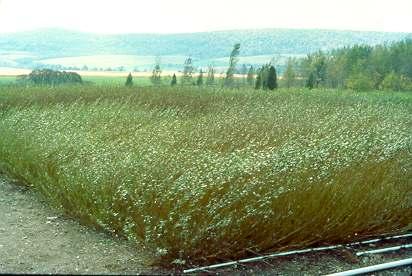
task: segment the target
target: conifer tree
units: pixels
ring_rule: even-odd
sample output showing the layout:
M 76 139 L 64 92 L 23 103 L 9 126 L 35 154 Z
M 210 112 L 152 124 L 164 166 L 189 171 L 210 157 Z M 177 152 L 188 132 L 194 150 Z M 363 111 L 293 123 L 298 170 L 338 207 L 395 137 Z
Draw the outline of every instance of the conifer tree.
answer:
M 152 72 L 151 81 L 154 85 L 158 85 L 161 84 L 161 73 L 162 73 L 160 65 L 160 59 L 161 58 L 157 57 L 155 62 L 155 66 Z
M 200 71 L 199 75 L 197 79 L 197 86 L 202 86 L 203 84 L 203 72 L 201 68 Z
M 128 87 L 129 87 L 133 86 L 133 78 L 131 73 L 129 73 L 126 80 L 125 86 Z
M 193 83 L 192 78 L 193 80 L 193 74 L 194 70 L 192 58 L 190 57 L 188 57 L 185 61 L 184 65 L 183 74 L 181 81 L 182 81 L 182 85 L 192 85 Z
M 271 65 L 268 70 L 267 77 L 267 87 L 269 90 L 273 90 L 278 88 L 277 79 L 277 75 L 275 67 L 272 65 Z
M 176 74 L 173 74 L 171 82 L 171 86 L 175 86 L 177 83 L 177 79 Z
M 225 81 L 225 85 L 228 86 L 233 86 L 234 84 L 234 75 L 236 71 L 236 67 L 239 59 L 238 57 L 240 53 L 240 43 L 236 43 L 238 44 L 235 44 L 230 56 L 229 65 L 229 67 L 226 73 Z
M 312 71 L 309 75 L 309 76 L 306 82 L 306 87 L 310 89 L 313 89 L 315 84 L 315 77 L 313 72 Z
M 270 63 L 263 65 L 259 71 L 261 82 L 261 86 L 264 90 L 268 89 L 268 82 L 269 78 L 268 76 L 271 65 Z
M 257 73 L 255 84 L 255 89 L 257 90 L 261 89 L 262 85 L 262 69 L 259 69 L 259 71 Z
M 207 78 L 206 82 L 206 86 L 207 85 L 209 86 L 214 85 L 215 79 L 214 75 L 215 71 L 214 67 L 211 65 L 209 65 Z
M 246 81 L 247 79 L 247 83 L 249 86 L 253 86 L 254 82 L 255 75 L 255 71 L 253 67 L 254 66 L 250 66 L 249 70 L 248 71 Z

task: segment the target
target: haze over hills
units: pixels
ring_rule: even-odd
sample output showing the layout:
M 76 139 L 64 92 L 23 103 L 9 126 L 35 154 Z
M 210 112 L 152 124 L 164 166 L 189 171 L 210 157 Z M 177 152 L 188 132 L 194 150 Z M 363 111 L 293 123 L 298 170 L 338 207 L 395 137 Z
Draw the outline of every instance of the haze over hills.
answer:
M 27 32 L 0 34 L 0 66 L 32 68 L 42 66 L 84 67 L 85 64 L 88 68 L 108 68 L 121 67 L 125 70 L 150 70 L 156 56 L 160 56 L 163 69 L 181 70 L 185 58 L 191 55 L 196 66 L 202 67 L 212 64 L 217 67 L 224 67 L 227 63 L 227 58 L 235 43 L 241 43 L 241 58 L 240 63 L 249 64 L 262 64 L 273 59 L 280 67 L 288 56 L 300 56 L 320 50 L 326 51 L 356 44 L 364 44 L 373 45 L 392 42 L 412 37 L 411 33 L 395 33 L 321 30 L 264 29 L 258 30 L 238 30 L 200 33 L 168 34 L 124 34 L 106 35 L 80 32 L 57 29 L 45 29 Z

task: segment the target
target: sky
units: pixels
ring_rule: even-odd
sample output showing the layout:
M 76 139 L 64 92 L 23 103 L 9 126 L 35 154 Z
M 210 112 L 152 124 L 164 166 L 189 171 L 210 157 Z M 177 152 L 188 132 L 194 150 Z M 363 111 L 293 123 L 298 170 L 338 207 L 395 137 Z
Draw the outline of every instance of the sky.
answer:
M 178 33 L 241 29 L 276 28 L 291 28 L 352 30 L 398 32 L 412 32 L 412 0 L 265 0 L 206 0 L 202 1 L 190 0 L 79 0 L 0 0 L 0 32 L 10 32 L 23 31 L 41 28 L 63 28 L 87 32 L 108 33 Z

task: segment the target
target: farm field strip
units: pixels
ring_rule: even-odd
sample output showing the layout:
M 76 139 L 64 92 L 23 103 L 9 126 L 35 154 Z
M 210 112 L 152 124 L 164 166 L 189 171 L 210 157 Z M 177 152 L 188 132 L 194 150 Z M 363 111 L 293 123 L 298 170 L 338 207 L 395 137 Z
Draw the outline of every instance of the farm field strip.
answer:
M 213 263 L 219 260 L 248 257 L 252 251 L 261 254 L 348 242 L 355 239 L 410 230 L 412 211 L 412 138 L 411 131 L 412 97 L 410 93 L 375 92 L 359 93 L 348 91 L 291 89 L 267 92 L 244 89 L 214 89 L 191 87 L 140 87 L 136 88 L 80 86 L 49 88 L 0 87 L 0 169 L 19 181 L 40 191 L 50 204 L 85 224 L 122 236 L 146 247 L 158 262 L 179 264 L 187 267 Z

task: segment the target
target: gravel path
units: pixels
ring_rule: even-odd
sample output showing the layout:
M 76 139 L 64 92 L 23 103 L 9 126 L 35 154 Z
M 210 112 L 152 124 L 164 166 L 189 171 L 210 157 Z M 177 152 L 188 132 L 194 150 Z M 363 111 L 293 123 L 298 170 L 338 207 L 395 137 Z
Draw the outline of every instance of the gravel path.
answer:
M 73 220 L 61 217 L 46 205 L 37 194 L 30 190 L 7 182 L 0 177 L 0 273 L 65 273 L 69 274 L 80 273 L 105 274 L 109 273 L 122 274 L 152 273 L 148 258 L 142 249 L 137 248 L 127 241 L 115 239 L 82 226 Z

